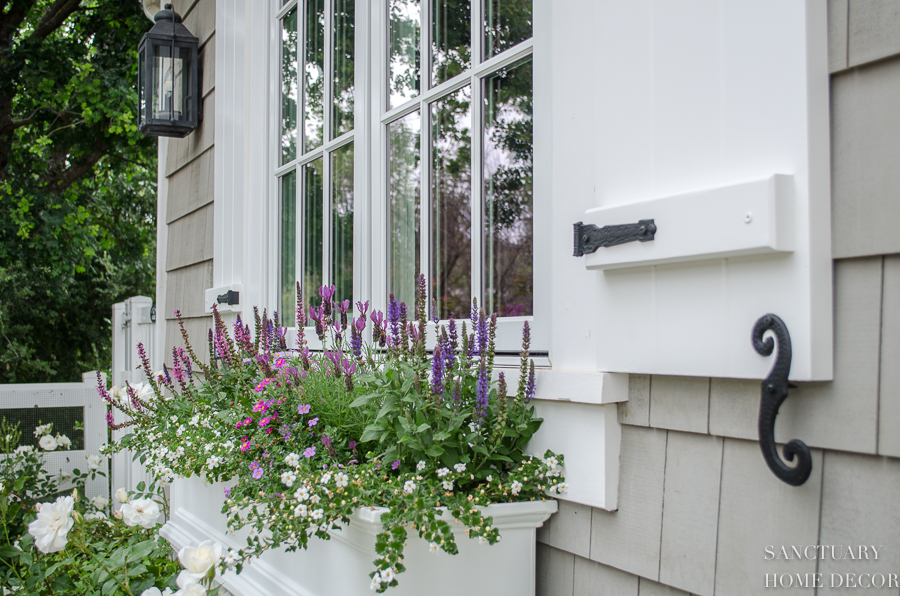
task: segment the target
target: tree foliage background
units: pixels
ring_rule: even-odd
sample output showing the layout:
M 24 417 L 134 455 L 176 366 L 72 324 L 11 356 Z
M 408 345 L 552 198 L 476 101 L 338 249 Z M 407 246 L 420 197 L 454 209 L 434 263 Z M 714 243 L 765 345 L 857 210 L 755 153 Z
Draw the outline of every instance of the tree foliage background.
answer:
M 133 295 L 153 295 L 155 262 L 156 139 L 142 137 L 136 126 L 137 43 L 151 25 L 137 0 L 0 0 L 0 382 L 78 381 L 82 372 L 110 368 L 111 338 L 111 304 Z

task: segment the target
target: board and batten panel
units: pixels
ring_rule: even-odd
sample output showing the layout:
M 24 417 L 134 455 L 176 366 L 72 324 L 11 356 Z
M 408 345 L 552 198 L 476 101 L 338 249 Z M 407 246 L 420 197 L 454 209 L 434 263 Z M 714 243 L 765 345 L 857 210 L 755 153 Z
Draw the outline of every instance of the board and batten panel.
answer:
M 598 371 L 731 378 L 763 378 L 773 361 L 755 353 L 749 337 L 756 319 L 773 312 L 786 322 L 793 342 L 792 380 L 827 380 L 832 378 L 832 311 L 827 3 L 816 0 L 733 2 L 726 0 L 638 0 L 619 2 L 605 0 L 584 4 L 581 19 L 592 19 L 594 35 L 579 38 L 580 62 L 590 64 L 580 94 L 589 91 L 591 116 L 579 127 L 554 127 L 553 150 L 590 154 L 593 167 L 580 174 L 593 188 L 593 208 L 585 209 L 584 222 L 601 226 L 657 218 L 656 240 L 601 249 L 584 259 L 584 282 L 594 296 L 597 315 L 596 354 Z M 554 46 L 572 48 L 574 26 L 554 19 Z M 553 123 L 573 117 L 554 106 Z

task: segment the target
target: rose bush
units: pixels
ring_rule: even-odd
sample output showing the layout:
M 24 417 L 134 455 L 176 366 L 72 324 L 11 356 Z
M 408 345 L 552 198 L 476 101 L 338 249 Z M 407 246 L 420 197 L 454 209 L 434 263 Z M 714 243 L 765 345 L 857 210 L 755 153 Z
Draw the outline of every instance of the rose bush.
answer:
M 369 303 L 334 300 L 334 287 L 321 287 L 319 305 L 304 305 L 297 285 L 297 346 L 289 350 L 278 317 L 256 312 L 253 331 L 238 318 L 231 334 L 214 305 L 215 328 L 208 335 L 209 360 L 200 360 L 181 323 L 184 347 L 173 349 L 173 366 L 155 374 L 139 345 L 148 385 L 109 391 L 99 385 L 101 398 L 129 415 L 133 431 L 110 449 L 132 449 L 161 482 L 197 475 L 211 481 L 226 481 L 224 510 L 231 530 L 251 527 L 246 548 L 224 556 L 219 566 L 233 565 L 240 571 L 245 561 L 272 548 L 305 549 L 311 535 L 325 540 L 361 506 L 389 507 L 376 542 L 377 559 L 370 575 L 372 588 L 381 591 L 398 584 L 397 576 L 404 571 L 403 548 L 410 529 L 438 549 L 453 554 L 458 550 L 449 524 L 439 517 L 445 509 L 468 528 L 469 538 L 492 544 L 501 539 L 490 518 L 483 517 L 480 507 L 493 503 L 545 499 L 565 491 L 562 456 L 547 451 L 542 457 L 530 457 L 523 450 L 542 422 L 534 416 L 534 366 L 529 359 L 529 329 L 525 322 L 517 388 L 510 396 L 504 371 L 494 370 L 496 319 L 474 305 L 468 322 L 428 322 L 424 278 L 419 278 L 414 312 L 392 296 L 386 312 L 369 312 Z M 312 352 L 304 334 L 308 321 L 315 329 L 320 350 Z

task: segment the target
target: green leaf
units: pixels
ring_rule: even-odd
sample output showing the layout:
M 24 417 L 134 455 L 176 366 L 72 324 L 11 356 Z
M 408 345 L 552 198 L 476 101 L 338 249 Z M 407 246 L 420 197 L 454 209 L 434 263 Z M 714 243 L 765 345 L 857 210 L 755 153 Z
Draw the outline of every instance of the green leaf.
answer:
M 149 540 L 147 541 L 141 542 L 132 547 L 126 558 L 126 562 L 131 563 L 139 560 L 148 555 L 156 548 L 157 544 L 154 540 Z
M 360 407 L 368 404 L 377 394 L 371 393 L 359 397 L 352 402 L 351 401 L 350 407 Z

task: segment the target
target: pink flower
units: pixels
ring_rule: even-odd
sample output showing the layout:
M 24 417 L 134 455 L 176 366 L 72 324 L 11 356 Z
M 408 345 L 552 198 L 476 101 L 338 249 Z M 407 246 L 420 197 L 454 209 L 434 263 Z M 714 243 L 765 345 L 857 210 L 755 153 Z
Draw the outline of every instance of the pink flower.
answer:
M 304 458 L 311 458 L 316 455 L 316 450 L 315 446 L 307 448 L 303 453 Z
M 315 417 L 308 422 L 308 425 L 310 428 L 314 426 L 318 423 L 319 419 L 318 417 Z
M 298 408 L 298 414 L 302 414 L 301 415 L 309 413 L 311 407 L 307 404 L 301 404 Z

